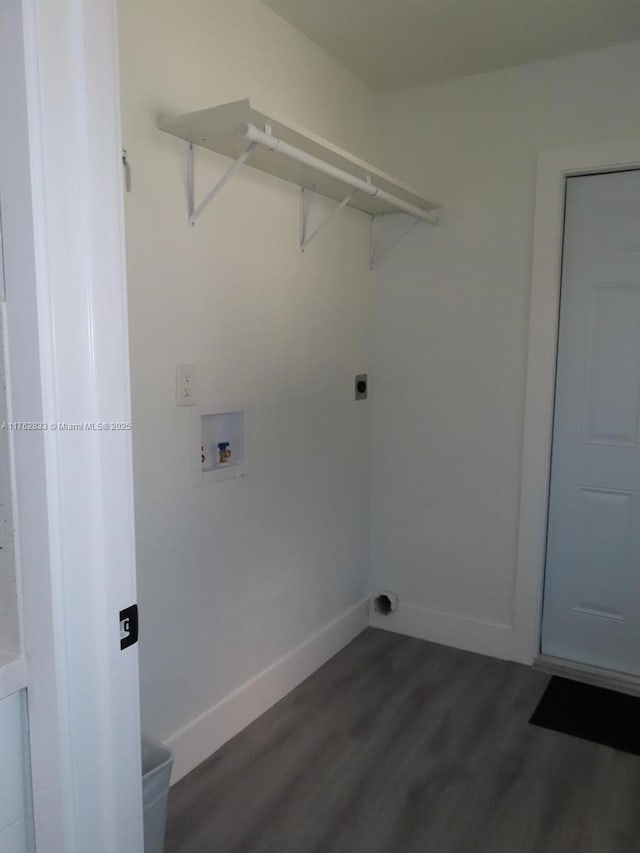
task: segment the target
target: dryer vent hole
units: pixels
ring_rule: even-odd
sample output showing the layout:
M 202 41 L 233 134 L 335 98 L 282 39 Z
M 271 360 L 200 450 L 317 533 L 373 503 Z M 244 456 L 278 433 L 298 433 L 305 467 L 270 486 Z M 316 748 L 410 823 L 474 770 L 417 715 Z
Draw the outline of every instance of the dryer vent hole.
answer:
M 374 598 L 374 607 L 375 611 L 383 615 L 388 615 L 397 607 L 397 598 L 387 593 L 382 593 Z

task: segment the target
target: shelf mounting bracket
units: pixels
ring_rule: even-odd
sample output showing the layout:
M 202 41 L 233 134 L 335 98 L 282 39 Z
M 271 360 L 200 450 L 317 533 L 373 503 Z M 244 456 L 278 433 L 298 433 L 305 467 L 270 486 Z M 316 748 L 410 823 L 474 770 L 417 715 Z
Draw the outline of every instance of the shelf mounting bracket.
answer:
M 382 258 L 413 230 L 416 225 L 423 220 L 416 217 L 409 224 L 401 233 L 397 236 L 381 251 L 376 250 L 374 230 L 374 222 L 376 217 L 372 215 L 370 226 L 370 255 L 369 260 L 371 270 L 382 260 Z
M 250 155 L 258 144 L 252 141 L 245 150 L 240 155 L 237 159 L 233 161 L 222 176 L 200 203 L 196 207 L 195 202 L 194 173 L 194 145 L 189 143 L 187 154 L 187 183 L 189 218 L 189 225 L 193 227 L 197 219 L 220 191 L 238 168 L 246 162 Z
M 339 213 L 350 201 L 355 194 L 355 190 L 349 193 L 317 226 L 308 236 L 306 232 L 307 226 L 307 202 L 304 188 L 300 187 L 300 228 L 299 239 L 300 251 L 304 252 L 305 249 L 311 242 Z

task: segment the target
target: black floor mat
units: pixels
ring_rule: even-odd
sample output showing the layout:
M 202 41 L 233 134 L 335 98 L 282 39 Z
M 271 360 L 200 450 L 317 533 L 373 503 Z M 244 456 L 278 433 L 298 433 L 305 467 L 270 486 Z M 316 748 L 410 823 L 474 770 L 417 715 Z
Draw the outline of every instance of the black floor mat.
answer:
M 640 698 L 558 677 L 553 677 L 530 720 L 531 724 L 602 744 L 618 750 L 640 755 Z

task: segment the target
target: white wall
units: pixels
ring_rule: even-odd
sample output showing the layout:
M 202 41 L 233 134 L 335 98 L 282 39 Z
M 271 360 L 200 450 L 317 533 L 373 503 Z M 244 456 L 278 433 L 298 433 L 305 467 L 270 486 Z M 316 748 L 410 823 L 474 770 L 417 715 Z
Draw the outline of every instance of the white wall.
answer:
M 402 599 L 398 614 L 372 623 L 505 657 L 515 654 L 511 641 L 536 155 L 540 148 L 639 135 L 640 45 L 635 44 L 375 97 L 362 83 L 256 0 L 120 0 L 124 138 L 134 176 L 127 206 L 139 589 L 142 618 L 142 705 L 145 730 L 178 748 L 179 776 L 365 624 L 359 603 L 366 593 L 369 480 L 368 417 L 373 405 L 370 589 L 392 588 Z M 380 265 L 372 279 L 367 268 L 368 221 L 349 210 L 302 255 L 297 252 L 297 188 L 245 168 L 191 230 L 186 225 L 184 144 L 156 130 L 158 118 L 249 95 L 407 180 L 446 204 L 442 228 L 416 228 Z M 174 406 L 175 363 L 197 362 L 200 405 L 212 411 L 230 404 L 248 409 L 249 477 L 194 489 L 191 470 L 191 410 Z M 197 152 L 198 186 L 203 193 L 229 162 L 210 152 Z M 352 375 L 368 368 L 373 375 L 371 404 L 354 404 Z M 372 280 L 375 284 L 373 368 L 369 361 Z
M 369 222 L 363 215 L 349 209 L 301 255 L 297 249 L 298 189 L 248 168 L 235 177 L 192 229 L 187 226 L 184 143 L 157 130 L 156 119 L 251 95 L 320 134 L 358 151 L 372 124 L 373 99 L 365 86 L 256 0 L 122 0 L 120 8 L 124 141 L 132 168 L 133 189 L 126 202 L 139 590 L 143 727 L 151 734 L 171 742 L 178 751 L 178 776 L 203 757 L 367 623 L 364 605 L 328 629 L 333 639 L 316 635 L 301 656 L 298 646 L 365 597 L 368 551 L 369 404 L 353 402 L 353 376 L 369 368 L 371 276 L 367 266 Z M 197 363 L 200 406 L 215 413 L 230 404 L 247 410 L 249 469 L 246 478 L 200 488 L 193 487 L 191 409 L 175 407 L 175 367 L 177 362 Z M 240 686 L 294 650 L 268 679 L 269 697 L 250 692 L 241 712 L 229 710 L 224 701 Z M 196 154 L 197 193 L 201 196 L 228 165 L 228 160 L 205 150 Z M 329 203 L 318 199 L 317 210 L 327 210 Z
M 639 135 L 640 43 L 394 93 L 379 98 L 381 142 L 386 168 L 441 199 L 446 207 L 441 229 L 418 228 L 380 266 L 376 274 L 374 360 L 371 589 L 392 588 L 403 602 L 397 615 L 373 623 L 489 653 L 510 656 L 520 478 L 536 160 L 538 149 Z

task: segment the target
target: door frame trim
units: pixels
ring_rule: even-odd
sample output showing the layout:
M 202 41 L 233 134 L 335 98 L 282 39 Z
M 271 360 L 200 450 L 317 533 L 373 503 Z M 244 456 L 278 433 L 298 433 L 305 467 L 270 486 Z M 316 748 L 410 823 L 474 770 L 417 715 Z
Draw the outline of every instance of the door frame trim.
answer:
M 17 566 L 21 584 L 36 850 L 51 853 L 142 853 L 143 843 L 138 657 L 137 645 L 121 651 L 119 612 L 136 601 L 135 554 L 131 431 L 120 428 L 131 421 L 127 317 L 116 0 L 57 0 L 1 0 L 0 13 L 0 70 L 0 103 L 6 123 L 0 136 L 0 179 L 3 196 L 6 299 L 1 311 L 7 330 L 9 421 L 27 425 L 8 432 L 12 451 Z
M 554 401 L 564 219 L 565 182 L 567 177 L 640 167 L 640 137 L 616 142 L 588 144 L 539 151 L 536 189 L 528 349 L 518 542 L 513 614 L 513 658 L 532 665 L 540 655 L 542 607 Z

